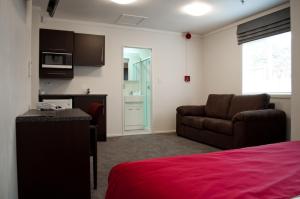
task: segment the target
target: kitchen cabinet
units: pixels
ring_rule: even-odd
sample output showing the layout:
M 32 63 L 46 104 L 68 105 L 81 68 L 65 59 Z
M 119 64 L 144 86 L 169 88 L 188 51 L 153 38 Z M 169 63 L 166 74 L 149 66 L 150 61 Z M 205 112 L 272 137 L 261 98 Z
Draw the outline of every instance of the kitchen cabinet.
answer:
M 40 51 L 45 52 L 49 51 L 50 52 L 72 53 L 73 53 L 74 45 L 74 32 L 70 31 L 53 30 L 47 29 L 40 29 Z
M 66 78 L 68 79 L 73 78 L 74 74 L 73 65 L 74 38 L 74 32 L 70 31 L 66 31 L 45 29 L 40 29 L 40 35 L 39 66 L 39 78 Z
M 105 36 L 97 35 L 83 34 L 75 33 L 74 40 L 74 66 L 91 66 L 100 67 L 104 65 L 105 65 Z
M 91 199 L 90 186 L 90 156 L 89 152 L 90 146 L 90 139 L 89 122 L 91 117 L 79 109 L 67 109 L 69 110 L 51 111 L 45 111 L 31 110 L 16 119 L 16 137 L 17 159 L 18 185 L 18 193 L 19 199 L 64 199 L 68 198 L 77 199 Z
M 40 66 L 40 70 L 39 74 L 40 78 L 49 78 L 66 79 L 70 79 L 74 77 L 74 74 L 73 69 L 42 69 Z

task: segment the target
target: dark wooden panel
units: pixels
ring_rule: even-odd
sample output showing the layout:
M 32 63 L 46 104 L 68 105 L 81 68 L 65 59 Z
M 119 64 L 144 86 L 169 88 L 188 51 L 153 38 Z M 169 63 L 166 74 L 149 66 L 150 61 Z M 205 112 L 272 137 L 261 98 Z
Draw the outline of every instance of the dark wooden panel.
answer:
M 58 52 L 73 53 L 74 43 L 74 32 L 70 31 L 53 30 L 47 29 L 40 29 L 40 50 L 43 51 Z
M 48 122 L 18 122 L 16 126 L 18 177 L 19 199 L 64 199 L 68 198 L 79 199 L 90 199 L 90 177 L 89 142 L 89 121 L 74 121 Z
M 71 94 L 67 95 L 40 95 L 39 97 L 39 101 L 41 101 L 44 99 L 72 99 L 73 101 L 73 108 L 79 108 L 86 112 L 88 109 L 89 105 L 93 102 L 97 102 L 103 104 L 103 111 L 100 117 L 99 118 L 98 139 L 96 140 L 101 141 L 106 141 L 107 137 L 107 116 L 106 95 L 92 95 L 94 94 L 88 95 L 74 95 Z
M 69 79 L 73 78 L 74 74 L 74 72 L 73 68 L 71 69 L 56 69 L 42 68 L 42 52 L 46 52 L 67 53 L 73 53 L 74 43 L 74 32 L 68 31 L 55 30 L 45 29 L 40 29 L 40 40 L 39 61 L 39 77 L 42 78 L 69 78 Z
M 39 77 L 42 78 L 63 78 L 70 79 L 74 77 L 74 73 L 73 68 L 71 69 L 56 69 L 46 68 L 48 69 L 42 68 L 40 67 L 39 73 Z
M 99 117 L 98 126 L 98 132 L 97 136 L 98 136 L 97 140 L 102 141 L 106 141 L 106 136 L 107 138 L 106 131 L 106 97 L 104 98 L 101 96 L 91 96 L 87 95 L 85 96 L 75 96 L 73 102 L 74 109 L 75 108 L 79 108 L 86 112 L 87 112 L 88 109 L 90 104 L 94 102 L 97 102 L 103 104 L 103 111 Z
M 74 65 L 77 66 L 97 66 L 99 67 L 105 65 L 105 36 L 98 35 L 80 34 L 76 33 L 74 37 Z

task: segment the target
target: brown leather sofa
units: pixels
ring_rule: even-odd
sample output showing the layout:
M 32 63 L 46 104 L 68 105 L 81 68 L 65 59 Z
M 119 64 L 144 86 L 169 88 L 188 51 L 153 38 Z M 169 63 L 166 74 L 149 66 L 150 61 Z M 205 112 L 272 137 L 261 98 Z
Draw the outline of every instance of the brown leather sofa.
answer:
M 182 106 L 177 108 L 176 129 L 177 135 L 214 146 L 226 149 L 246 147 L 278 142 L 285 141 L 286 139 L 286 116 L 284 112 L 280 110 L 276 110 L 274 104 L 270 104 L 270 96 L 266 94 L 252 95 L 236 95 L 226 94 L 222 95 L 216 94 L 211 94 L 208 98 L 206 105 L 200 106 Z

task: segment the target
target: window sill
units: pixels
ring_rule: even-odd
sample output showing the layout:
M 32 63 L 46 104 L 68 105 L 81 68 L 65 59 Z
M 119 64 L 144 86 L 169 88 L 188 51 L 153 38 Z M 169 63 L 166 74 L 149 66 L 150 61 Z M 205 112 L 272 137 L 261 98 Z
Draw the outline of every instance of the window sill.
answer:
M 278 94 L 270 94 L 271 98 L 274 99 L 291 99 L 291 94 L 286 94 L 282 95 Z
M 269 96 L 273 99 L 291 99 L 292 95 L 293 94 L 279 94 L 265 93 L 269 95 L 271 95 Z M 263 93 L 244 93 L 241 95 L 254 95 L 261 94 Z

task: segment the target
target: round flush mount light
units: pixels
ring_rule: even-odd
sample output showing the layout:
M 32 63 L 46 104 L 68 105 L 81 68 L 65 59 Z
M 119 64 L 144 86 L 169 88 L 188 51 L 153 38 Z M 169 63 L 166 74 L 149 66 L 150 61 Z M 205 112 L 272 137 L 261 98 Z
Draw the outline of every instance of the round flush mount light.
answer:
M 130 4 L 136 1 L 137 0 L 110 0 L 113 2 L 119 4 L 125 5 L 126 4 Z
M 212 10 L 212 7 L 209 5 L 205 3 L 201 2 L 195 2 L 191 3 L 187 5 L 185 5 L 182 9 L 183 12 L 189 15 L 194 16 L 200 16 L 204 15 L 208 13 Z

